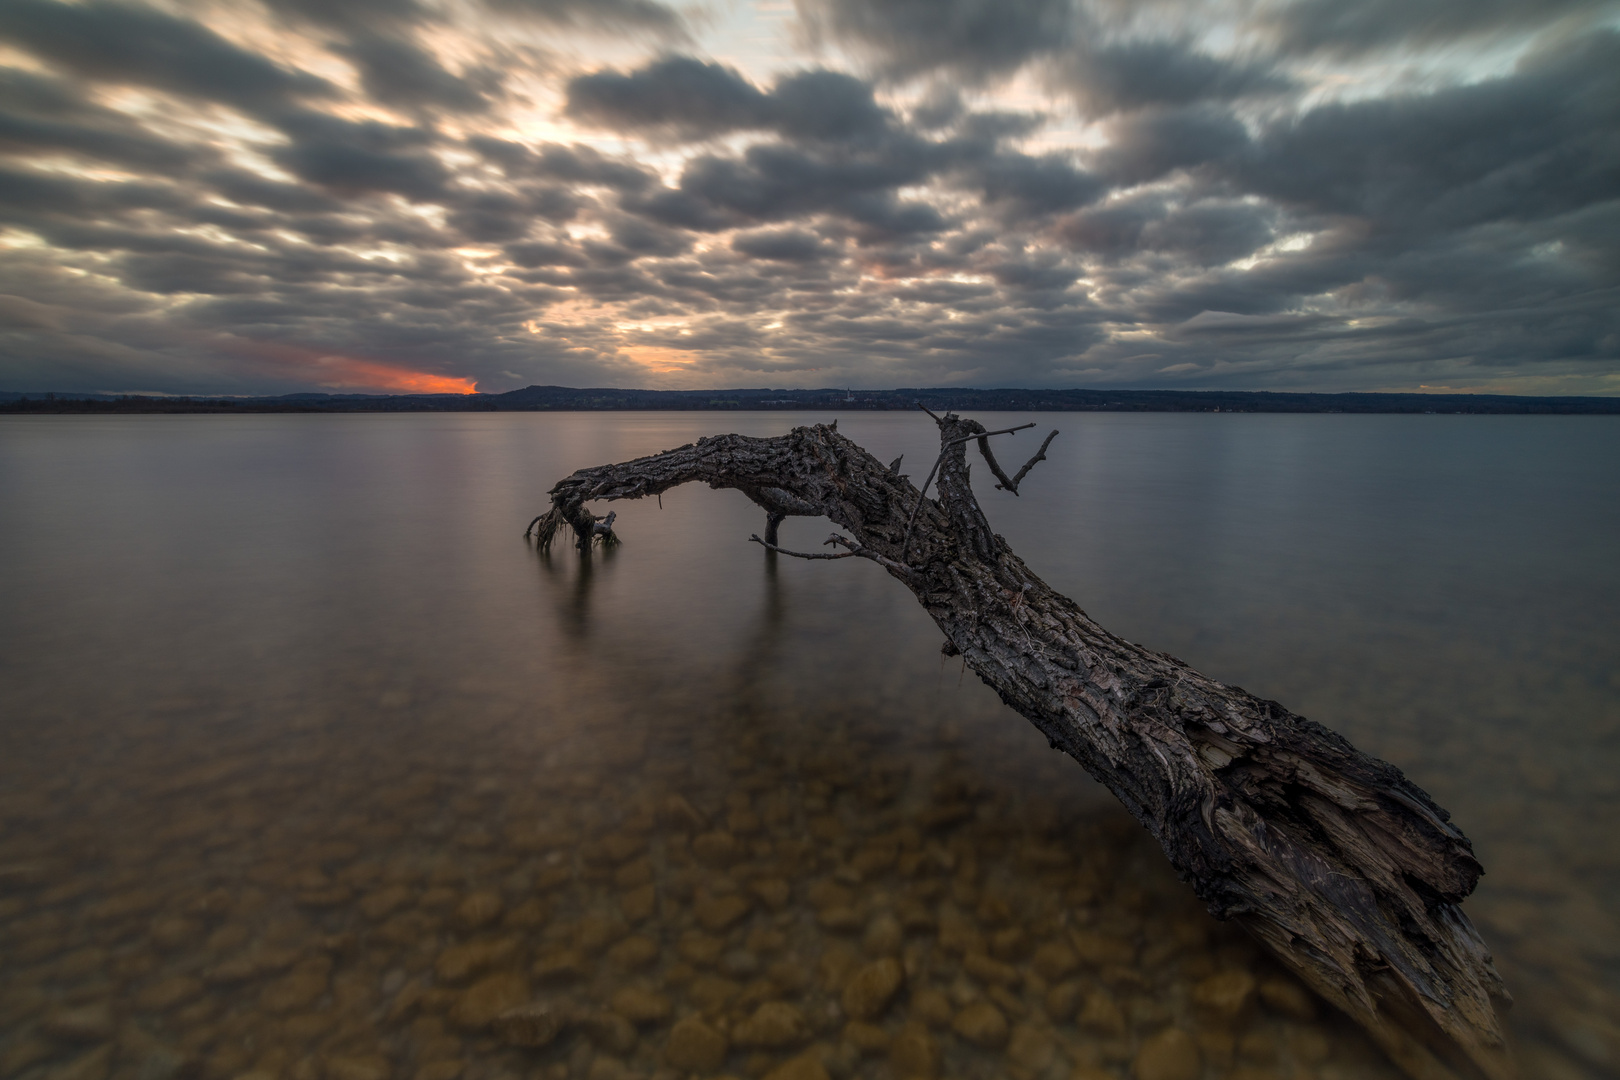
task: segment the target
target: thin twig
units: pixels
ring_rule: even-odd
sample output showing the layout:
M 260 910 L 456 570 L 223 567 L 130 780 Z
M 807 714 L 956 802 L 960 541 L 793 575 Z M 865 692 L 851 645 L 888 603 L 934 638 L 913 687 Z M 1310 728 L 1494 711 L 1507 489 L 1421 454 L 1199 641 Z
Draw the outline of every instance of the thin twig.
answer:
M 913 568 L 904 563 L 893 560 L 879 554 L 841 535 L 832 534 L 826 543 L 838 545 L 847 548 L 851 554 L 870 560 L 892 570 L 898 571 L 909 575 L 915 572 Z
M 929 410 L 920 401 L 917 402 L 918 408 L 925 412 L 928 415 L 938 424 L 943 426 L 943 421 L 936 415 Z
M 767 542 L 760 538 L 756 533 L 750 536 L 751 541 L 759 544 L 767 550 L 792 557 L 810 560 L 832 560 L 843 559 L 855 556 L 856 552 L 850 551 L 839 553 L 807 553 L 792 551 Z
M 981 439 L 1000 434 L 1012 433 L 1036 426 L 1034 421 L 1026 424 L 1004 429 L 979 433 L 959 438 L 945 443 L 946 447 L 962 444 L 977 439 Z
M 946 451 L 943 447 L 920 490 L 919 497 L 910 514 L 900 548 L 900 554 L 903 560 L 907 555 L 907 548 L 917 514 L 926 498 L 926 492 L 944 459 Z
M 810 560 L 834 560 L 852 557 L 859 557 L 875 562 L 892 570 L 910 574 L 914 572 L 911 567 L 881 555 L 845 537 L 836 534 L 830 535 L 825 544 L 845 547 L 846 551 L 835 553 L 807 553 L 792 551 L 767 542 L 755 534 L 750 536 L 751 541 L 759 544 L 768 550 L 793 557 Z

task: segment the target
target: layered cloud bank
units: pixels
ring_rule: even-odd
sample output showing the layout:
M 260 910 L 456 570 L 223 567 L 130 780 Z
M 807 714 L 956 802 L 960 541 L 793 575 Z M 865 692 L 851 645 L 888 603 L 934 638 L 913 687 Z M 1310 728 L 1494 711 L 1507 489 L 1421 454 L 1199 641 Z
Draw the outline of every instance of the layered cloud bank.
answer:
M 1620 393 L 1620 6 L 1571 0 L 1131 3 L 1108 0 L 820 0 L 678 8 L 650 0 L 279 0 L 251 3 L 7 0 L 0 20 L 0 388 L 262 394 L 312 389 L 495 393 L 531 384 L 697 386 L 960 385 Z

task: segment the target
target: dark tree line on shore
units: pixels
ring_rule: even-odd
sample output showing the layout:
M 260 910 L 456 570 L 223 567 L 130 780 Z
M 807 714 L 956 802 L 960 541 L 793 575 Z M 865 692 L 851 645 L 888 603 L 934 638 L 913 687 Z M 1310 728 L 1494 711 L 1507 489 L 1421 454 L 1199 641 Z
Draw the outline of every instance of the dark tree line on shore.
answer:
M 874 411 L 912 409 L 921 404 L 935 410 L 1030 411 L 1471 414 L 1620 414 L 1620 398 L 1368 393 L 1286 393 L 1235 391 L 922 388 L 883 390 L 807 389 L 664 390 L 533 386 L 501 394 L 373 395 L 296 394 L 271 397 L 166 396 L 53 393 L 0 393 L 0 413 L 237 413 L 581 411 L 671 410 L 676 411 Z

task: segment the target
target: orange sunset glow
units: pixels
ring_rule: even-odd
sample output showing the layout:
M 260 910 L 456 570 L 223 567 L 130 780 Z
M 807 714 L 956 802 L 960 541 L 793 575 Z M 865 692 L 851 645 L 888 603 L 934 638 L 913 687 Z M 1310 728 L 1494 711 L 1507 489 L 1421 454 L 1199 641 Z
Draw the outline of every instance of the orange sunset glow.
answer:
M 322 388 L 351 390 L 358 388 L 413 394 L 470 394 L 478 392 L 475 380 L 463 377 L 441 375 L 370 361 L 340 357 L 323 359 L 323 364 L 339 368 L 341 373 L 338 377 L 320 381 Z

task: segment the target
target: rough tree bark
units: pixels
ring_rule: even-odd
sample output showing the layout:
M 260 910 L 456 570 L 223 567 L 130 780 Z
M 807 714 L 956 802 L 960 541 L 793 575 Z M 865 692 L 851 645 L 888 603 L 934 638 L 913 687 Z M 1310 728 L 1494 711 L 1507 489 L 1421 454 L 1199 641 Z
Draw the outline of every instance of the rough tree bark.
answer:
M 1269 701 L 1211 679 L 1173 657 L 1124 641 L 1091 621 L 1076 603 L 1045 585 L 991 529 L 970 487 L 966 446 L 976 441 L 1005 489 L 1017 488 L 991 456 L 984 427 L 950 414 L 937 420 L 942 440 L 937 500 L 916 486 L 828 425 L 798 428 L 775 439 L 725 435 L 632 461 L 580 470 L 551 489 L 552 508 L 535 521 L 543 547 L 567 524 L 584 550 L 604 532 L 586 502 L 646 497 L 694 480 L 741 491 L 767 512 L 768 549 L 784 516 L 825 516 L 849 534 L 830 537 L 828 558 L 863 557 L 878 563 L 912 591 L 946 636 L 944 652 L 960 656 L 998 695 L 1112 791 L 1150 832 L 1215 917 L 1236 920 L 1323 997 L 1356 1020 L 1414 1080 L 1507 1080 L 1517 1075 L 1495 1008 L 1509 999 L 1483 942 L 1460 907 L 1483 870 L 1445 811 L 1394 767 L 1358 751 L 1344 738 Z

